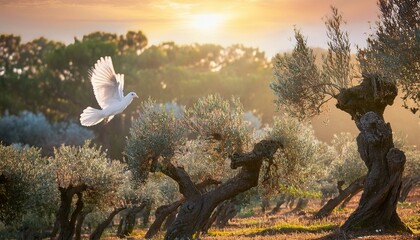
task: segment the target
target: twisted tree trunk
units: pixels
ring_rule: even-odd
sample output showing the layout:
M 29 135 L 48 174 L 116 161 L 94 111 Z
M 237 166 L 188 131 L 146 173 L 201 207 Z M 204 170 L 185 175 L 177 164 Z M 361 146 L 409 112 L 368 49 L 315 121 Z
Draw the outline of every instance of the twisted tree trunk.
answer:
M 337 97 L 338 102 L 336 106 L 340 109 L 350 114 L 355 122 L 360 132 L 357 138 L 358 151 L 362 159 L 368 168 L 368 172 L 364 186 L 364 190 L 357 209 L 351 215 L 341 228 L 344 233 L 355 232 L 366 232 L 381 233 L 412 232 L 400 219 L 396 211 L 397 201 L 400 194 L 401 180 L 405 162 L 405 156 L 403 152 L 398 149 L 394 148 L 390 124 L 385 122 L 383 117 L 383 113 L 387 105 L 392 105 L 394 100 L 397 95 L 397 88 L 394 82 L 390 81 L 386 81 L 377 75 L 363 75 L 363 79 L 360 85 L 347 89 L 343 89 Z
M 184 198 L 170 204 L 161 206 L 156 209 L 155 214 L 155 220 L 149 228 L 145 236 L 146 240 L 147 239 L 151 238 L 158 233 L 161 228 L 164 221 L 165 221 L 163 228 L 163 230 L 167 230 L 171 226 L 175 220 L 178 208 L 181 204 L 185 202 L 185 198 Z M 202 193 L 205 192 L 206 188 L 213 185 L 217 185 L 221 183 L 220 181 L 208 178 L 201 182 L 193 185 Z M 172 171 L 177 172 L 175 167 L 171 166 Z M 167 174 L 171 174 L 168 171 Z
M 261 200 L 261 209 L 262 213 L 266 213 L 264 212 L 267 211 L 270 207 L 270 201 L 269 197 L 265 197 L 263 196 Z
M 89 239 L 92 240 L 99 240 L 101 237 L 104 231 L 110 224 L 115 216 L 120 212 L 125 209 L 127 208 L 125 207 L 121 207 L 119 208 L 115 208 L 102 223 L 99 224 L 90 236 Z
M 280 210 L 281 206 L 285 203 L 286 203 L 285 195 L 282 195 L 278 201 L 276 202 L 276 206 L 270 211 L 269 215 L 273 215 L 277 214 Z
M 82 196 L 82 192 L 86 190 L 88 186 L 84 185 L 85 184 L 74 187 L 71 186 L 67 188 L 59 188 L 61 201 L 60 202 L 60 206 L 57 214 L 57 218 L 59 225 L 59 229 L 60 229 L 58 237 L 59 240 L 69 240 L 73 238 L 75 232 L 76 222 L 78 216 L 81 212 L 84 205 Z M 75 194 L 77 197 L 76 208 L 71 212 L 72 199 Z
M 149 239 L 156 235 L 160 229 L 165 219 L 170 215 L 177 210 L 180 205 L 186 200 L 182 199 L 171 204 L 158 207 L 155 212 L 155 220 L 149 228 L 145 236 L 146 239 Z
M 235 169 L 242 166 L 241 171 L 234 177 L 210 191 L 205 193 L 200 193 L 191 181 L 191 180 L 182 168 L 173 168 L 168 170 L 167 174 L 177 181 L 180 186 L 180 191 L 187 200 L 181 206 L 177 217 L 174 223 L 168 230 L 164 239 L 192 239 L 193 234 L 198 234 L 201 229 L 207 224 L 210 217 L 215 208 L 222 202 L 235 196 L 240 193 L 250 189 L 258 184 L 259 173 L 263 159 L 272 157 L 279 147 L 281 147 L 281 143 L 273 141 L 263 140 L 255 145 L 253 151 L 243 154 L 236 154 L 230 158 L 232 159 L 231 168 Z

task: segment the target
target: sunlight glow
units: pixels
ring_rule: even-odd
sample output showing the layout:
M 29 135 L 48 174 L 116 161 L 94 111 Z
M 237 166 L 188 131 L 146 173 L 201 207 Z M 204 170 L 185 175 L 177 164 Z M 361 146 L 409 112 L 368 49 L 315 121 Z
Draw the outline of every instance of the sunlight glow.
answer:
M 225 19 L 223 15 L 219 14 L 211 13 L 200 13 L 202 14 L 198 14 L 192 15 L 191 20 L 192 26 L 196 29 L 208 31 L 211 30 L 216 30 L 221 24 L 224 20 Z

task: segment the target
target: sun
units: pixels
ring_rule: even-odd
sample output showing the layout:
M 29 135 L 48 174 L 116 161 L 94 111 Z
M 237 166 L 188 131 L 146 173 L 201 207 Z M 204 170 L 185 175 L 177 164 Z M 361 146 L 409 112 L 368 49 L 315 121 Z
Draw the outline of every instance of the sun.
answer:
M 220 26 L 224 20 L 224 16 L 220 14 L 214 13 L 199 13 L 201 14 L 196 14 L 192 15 L 191 19 L 191 23 L 193 28 L 205 31 L 213 31 L 220 27 Z

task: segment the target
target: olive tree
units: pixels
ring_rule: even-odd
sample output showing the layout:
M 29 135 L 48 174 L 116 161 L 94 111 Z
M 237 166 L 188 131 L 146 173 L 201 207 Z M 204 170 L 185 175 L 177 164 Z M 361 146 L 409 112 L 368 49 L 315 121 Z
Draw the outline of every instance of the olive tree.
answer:
M 46 232 L 53 221 L 56 208 L 58 201 L 58 195 L 54 183 L 54 175 L 50 174 L 50 167 L 46 158 L 42 157 L 39 149 L 26 147 L 22 147 L 18 145 L 6 146 L 0 145 L 0 222 L 6 225 L 9 229 L 10 236 L 4 238 L 26 239 L 41 238 L 46 237 Z M 0 233 L 1 236 L 7 233 Z
M 154 172 L 161 172 L 176 181 L 184 199 L 176 221 L 167 233 L 190 236 L 201 229 L 206 223 L 212 212 L 217 205 L 231 196 L 218 196 L 219 199 L 213 199 L 206 196 L 211 192 L 201 194 L 199 185 L 208 179 L 216 182 L 220 180 L 217 175 L 213 176 L 198 174 L 205 172 L 205 166 L 187 169 L 190 164 L 180 165 L 187 162 L 196 161 L 195 165 L 208 161 L 208 167 L 220 165 L 228 156 L 228 152 L 243 148 L 249 140 L 244 132 L 245 128 L 241 119 L 242 109 L 236 99 L 231 104 L 217 96 L 209 96 L 208 98 L 202 99 L 197 103 L 186 113 L 184 118 L 176 118 L 172 112 L 157 110 L 154 102 L 150 100 L 144 103 L 140 116 L 133 123 L 127 143 L 126 153 L 129 167 L 139 179 L 146 179 L 149 171 Z M 191 215 L 183 210 L 186 206 L 194 206 L 199 207 L 205 199 L 215 203 L 207 204 L 205 209 L 197 209 Z M 189 142 L 187 134 L 191 135 L 196 142 Z M 191 156 L 200 157 L 201 159 L 191 158 Z M 202 151 L 198 154 L 194 151 Z M 188 221 L 192 224 L 184 224 Z M 191 175 L 186 172 L 190 171 Z M 178 226 L 182 222 L 182 226 Z
M 111 161 L 106 158 L 106 154 L 99 148 L 90 145 L 90 141 L 86 141 L 84 145 L 79 147 L 71 146 L 62 146 L 54 150 L 54 157 L 50 159 L 51 163 L 51 170 L 54 174 L 56 178 L 56 186 L 59 192 L 60 198 L 60 205 L 56 215 L 56 222 L 55 231 L 59 229 L 58 239 L 72 239 L 75 233 L 76 223 L 79 216 L 84 208 L 86 204 L 99 204 L 100 201 L 104 201 L 104 196 L 106 196 L 106 201 L 114 201 L 118 200 L 118 191 L 120 186 L 126 182 L 126 177 L 124 174 L 124 165 L 117 161 Z
M 305 134 L 313 134 L 311 129 L 298 124 L 297 120 L 282 120 L 278 118 L 272 128 L 265 134 L 260 134 L 255 138 L 248 121 L 244 121 L 243 111 L 240 102 L 234 98 L 230 101 L 225 100 L 216 94 L 197 100 L 197 103 L 188 108 L 182 118 L 176 118 L 171 112 L 157 110 L 152 100 L 144 102 L 139 117 L 135 119 L 130 131 L 125 152 L 128 164 L 139 181 L 147 179 L 149 172 L 160 172 L 172 179 L 178 184 L 178 188 L 183 198 L 171 205 L 165 206 L 162 211 L 180 206 L 176 219 L 166 232 L 166 239 L 184 238 L 189 239 L 195 234 L 206 230 L 212 222 L 211 216 L 215 209 L 224 202 L 262 183 L 268 188 L 278 188 L 281 183 L 293 182 L 298 185 L 302 179 L 309 179 L 312 172 L 308 170 L 305 161 L 309 164 L 314 161 L 313 156 L 319 146 L 315 143 L 308 143 L 314 138 L 308 138 Z M 304 151 L 299 151 L 297 144 L 308 144 Z M 203 190 L 204 183 L 214 183 Z M 283 136 L 284 132 L 291 132 L 290 137 Z
M 400 86 L 405 94 L 411 94 L 411 89 L 418 95 L 418 76 L 419 72 L 418 63 L 419 56 L 418 45 L 419 7 L 418 1 L 380 0 L 379 5 L 381 12 L 376 33 L 368 38 L 368 47 L 359 51 L 359 56 L 362 75 L 359 84 L 354 86 L 356 76 L 350 60 L 350 45 L 347 33 L 341 30 L 343 20 L 337 9 L 333 8 L 333 15 L 326 20 L 327 34 L 329 38 L 327 55 L 323 59 L 323 65 L 320 70 L 314 64 L 314 54 L 306 45 L 306 41 L 299 31 L 295 31 L 297 43 L 291 55 L 287 56 L 277 55 L 274 59 L 274 70 L 276 79 L 271 86 L 278 98 L 278 103 L 287 104 L 286 109 L 302 118 L 308 117 L 319 113 L 326 101 L 333 98 L 337 100 L 336 107 L 350 114 L 360 132 L 357 138 L 358 151 L 368 170 L 367 178 L 364 185 L 364 191 L 358 207 L 341 228 L 344 233 L 354 231 L 397 232 L 412 232 L 401 220 L 396 211 L 403 169 L 406 158 L 402 151 L 394 147 L 390 124 L 386 123 L 382 115 L 387 105 L 392 105 Z M 413 61 L 398 60 L 400 56 L 399 48 L 394 48 L 395 44 L 406 47 L 403 54 Z

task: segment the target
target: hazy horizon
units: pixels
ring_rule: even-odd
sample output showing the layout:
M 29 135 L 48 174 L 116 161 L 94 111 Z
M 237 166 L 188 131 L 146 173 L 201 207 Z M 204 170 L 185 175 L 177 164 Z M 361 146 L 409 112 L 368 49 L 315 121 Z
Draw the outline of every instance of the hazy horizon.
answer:
M 255 0 L 211 1 L 165 0 L 145 1 L 125 0 L 116 2 L 108 0 L 40 0 L 36 1 L 26 0 L 0 0 L 0 22 L 1 20 L 0 32 L 20 35 L 24 42 L 43 37 L 68 44 L 73 42 L 75 37 L 80 39 L 83 35 L 96 31 L 100 31 L 123 34 L 130 30 L 136 31 L 141 30 L 149 38 L 149 45 L 157 44 L 168 41 L 173 41 L 179 44 L 204 43 L 213 43 L 225 46 L 238 43 L 264 51 L 269 58 L 280 52 L 289 50 L 293 48 L 293 27 L 300 29 L 304 35 L 308 37 L 308 46 L 326 48 L 326 38 L 324 22 L 325 17 L 331 14 L 331 6 L 337 7 L 347 24 L 344 29 L 348 30 L 353 50 L 356 45 L 364 47 L 367 34 L 371 33 L 369 22 L 377 21 L 378 9 L 375 1 L 357 0 L 352 1 L 338 0 Z

